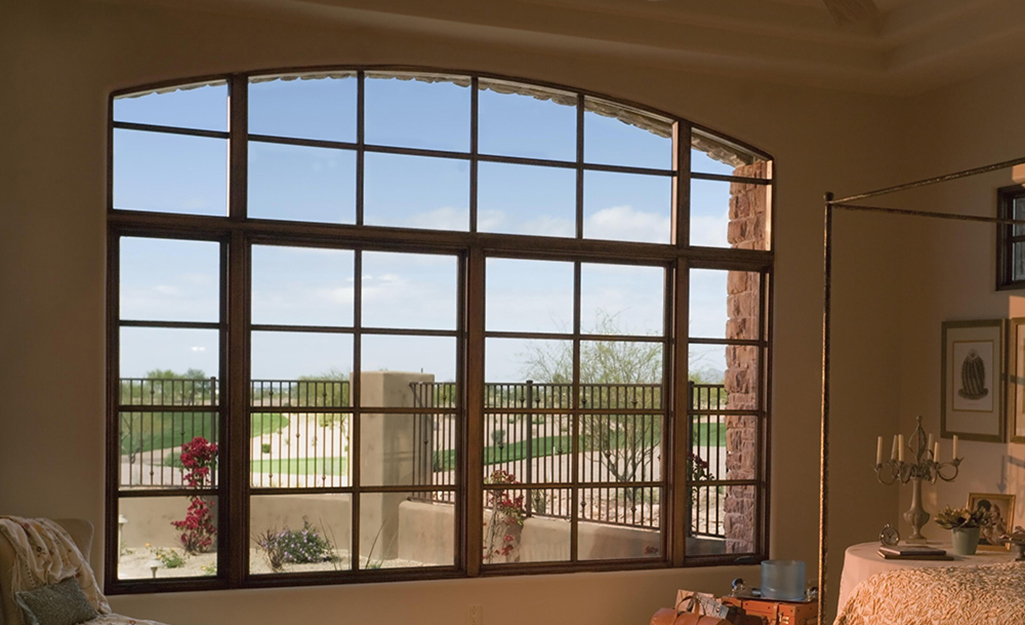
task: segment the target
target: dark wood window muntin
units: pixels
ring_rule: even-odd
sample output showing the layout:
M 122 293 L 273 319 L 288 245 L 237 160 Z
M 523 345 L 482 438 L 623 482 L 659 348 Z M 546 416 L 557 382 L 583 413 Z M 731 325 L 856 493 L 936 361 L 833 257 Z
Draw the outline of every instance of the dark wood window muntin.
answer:
M 536 254 L 525 258 L 532 260 L 571 262 L 573 267 L 572 328 L 570 332 L 487 330 L 485 321 L 483 352 L 486 356 L 488 339 L 556 340 L 570 342 L 572 371 L 568 406 L 556 408 L 517 407 L 516 413 L 531 416 L 568 416 L 571 423 L 570 438 L 569 480 L 527 480 L 515 485 L 482 483 L 483 492 L 507 490 L 530 492 L 541 490 L 569 490 L 569 556 L 566 560 L 549 562 L 482 563 L 481 571 L 532 571 L 544 566 L 563 567 L 577 567 L 582 563 L 633 564 L 666 564 L 667 527 L 666 515 L 661 513 L 658 526 L 661 548 L 659 557 L 629 558 L 611 560 L 581 559 L 578 552 L 579 544 L 578 526 L 581 520 L 579 492 L 590 489 L 653 488 L 660 491 L 660 501 L 665 501 L 669 462 L 661 461 L 658 480 L 602 481 L 584 480 L 579 477 L 580 465 L 583 459 L 581 448 L 581 418 L 618 415 L 662 418 L 659 448 L 664 459 L 669 456 L 671 388 L 670 335 L 672 273 L 673 263 L 656 262 L 651 259 L 632 258 L 625 262 L 575 255 L 571 256 Z M 584 264 L 601 266 L 620 265 L 656 268 L 663 270 L 662 312 L 663 326 L 661 334 L 595 334 L 582 332 L 582 268 Z M 580 379 L 581 343 L 586 342 L 622 342 L 658 344 L 662 347 L 660 408 L 588 408 L 582 405 L 581 387 L 588 384 Z M 484 263 L 489 259 L 525 260 L 522 254 L 484 253 Z M 483 407 L 481 418 L 491 415 L 508 413 L 508 408 Z M 487 285 L 487 274 L 485 269 L 485 294 Z
M 348 407 L 300 407 L 303 413 L 347 415 L 350 420 L 348 486 L 312 487 L 255 487 L 249 479 L 245 490 L 248 497 L 265 496 L 348 494 L 350 508 L 349 569 L 319 572 L 311 575 L 335 576 L 342 580 L 354 575 L 381 575 L 404 571 L 421 571 L 428 569 L 443 571 L 459 571 L 458 540 L 452 541 L 457 548 L 451 565 L 426 565 L 422 567 L 394 568 L 384 572 L 359 566 L 362 555 L 360 520 L 362 496 L 389 493 L 425 493 L 452 492 L 456 509 L 464 505 L 460 483 L 462 444 L 465 416 L 465 402 L 459 400 L 454 408 L 395 407 L 364 405 L 360 388 L 362 367 L 362 340 L 365 336 L 445 337 L 455 339 L 454 362 L 456 395 L 461 396 L 463 387 L 461 360 L 465 350 L 464 343 L 462 288 L 456 290 L 456 327 L 451 330 L 364 326 L 362 322 L 363 312 L 363 252 L 386 252 L 396 254 L 425 254 L 456 258 L 456 283 L 461 286 L 465 280 L 466 264 L 465 255 L 449 249 L 375 246 L 373 241 L 343 244 L 321 240 L 318 245 L 287 243 L 274 238 L 273 246 L 288 248 L 312 247 L 353 252 L 353 326 L 318 326 L 279 324 L 248 324 L 250 340 L 254 332 L 277 332 L 344 335 L 352 337 L 351 349 L 352 362 Z M 456 478 L 451 484 L 364 484 L 360 476 L 362 448 L 361 426 L 364 414 L 387 415 L 452 415 L 455 419 Z M 310 576 L 310 573 L 253 573 L 247 557 L 246 576 L 250 578 L 287 579 L 295 575 Z M 247 426 L 254 415 L 268 412 L 255 405 L 254 398 L 249 397 L 247 412 Z M 251 274 L 253 245 L 268 245 L 268 241 L 254 240 L 247 247 L 248 270 Z M 452 526 L 457 540 L 460 530 L 458 517 Z M 247 301 L 251 301 L 252 281 L 247 284 Z
M 1025 254 L 1025 234 L 1014 235 L 1015 226 L 1011 224 L 997 224 L 997 255 L 996 286 L 997 290 L 1025 289 L 1025 275 L 1016 279 L 1014 268 L 1015 250 L 1022 250 Z M 998 216 L 1002 218 L 1015 219 L 1015 204 L 1020 201 L 1025 201 L 1025 186 L 1019 185 L 998 188 Z
M 229 139 L 229 167 L 228 208 L 226 217 L 115 209 L 112 204 L 113 170 L 113 149 L 108 154 L 108 220 L 113 250 L 118 236 L 146 236 L 222 241 L 225 256 L 229 246 L 235 249 L 253 244 L 335 246 L 370 244 L 383 251 L 424 251 L 448 254 L 456 253 L 483 260 L 484 255 L 605 263 L 644 264 L 667 263 L 675 269 L 667 274 L 667 312 L 688 299 L 675 294 L 688 284 L 682 267 L 688 266 L 772 273 L 771 241 L 768 251 L 689 246 L 688 228 L 689 185 L 681 182 L 698 179 L 766 185 L 775 185 L 774 169 L 766 179 L 689 171 L 690 130 L 721 138 L 720 134 L 675 118 L 674 142 L 677 156 L 672 170 L 583 163 L 580 126 L 583 110 L 578 106 L 578 160 L 573 162 L 476 153 L 476 132 L 472 132 L 470 154 L 440 150 L 407 149 L 363 144 L 363 116 L 360 110 L 357 144 L 330 141 L 331 147 L 354 148 L 361 154 L 357 162 L 356 201 L 358 221 L 362 219 L 362 154 L 374 151 L 462 159 L 470 161 L 470 232 L 428 231 L 404 227 L 373 226 L 245 218 L 247 165 L 247 141 L 231 140 L 241 132 L 250 140 L 302 144 L 306 141 L 268 135 L 249 135 L 245 132 L 247 111 L 245 88 L 252 73 L 209 78 L 229 82 L 229 132 L 110 121 L 110 137 L 116 128 Z M 218 575 L 212 578 L 153 580 L 116 580 L 117 553 L 107 549 L 107 589 L 112 592 L 124 592 L 333 583 L 337 581 L 374 581 L 552 571 L 615 570 L 689 564 L 702 565 L 727 564 L 746 560 L 743 554 L 692 555 L 684 553 L 682 531 L 689 524 L 690 502 L 679 485 L 688 487 L 678 460 L 670 450 L 679 450 L 689 428 L 685 400 L 672 398 L 687 395 L 673 384 L 666 384 L 663 437 L 667 458 L 663 465 L 669 480 L 656 483 L 662 488 L 665 505 L 662 514 L 662 557 L 639 560 L 592 561 L 556 563 L 519 563 L 481 569 L 480 560 L 466 547 L 480 544 L 466 533 L 467 519 L 480 519 L 480 511 L 468 510 L 467 499 L 482 500 L 484 485 L 465 482 L 469 464 L 482 468 L 472 457 L 479 451 L 465 445 L 481 437 L 462 430 L 458 454 L 469 448 L 471 455 L 461 466 L 456 491 L 464 495 L 456 524 L 460 526 L 454 566 L 374 571 L 360 570 L 358 575 L 286 573 L 254 576 L 241 566 L 248 556 L 238 544 L 248 530 L 248 516 L 248 496 L 260 492 L 249 488 L 248 471 L 230 459 L 246 448 L 236 440 L 228 441 L 223 431 L 230 428 L 226 413 L 245 412 L 251 407 L 247 394 L 248 384 L 230 382 L 237 376 L 242 360 L 248 369 L 248 341 L 238 329 L 241 316 L 248 320 L 248 304 L 239 291 L 250 287 L 239 278 L 248 277 L 249 261 L 239 262 L 237 253 L 229 268 L 222 262 L 222 300 L 221 343 L 222 389 L 230 400 L 221 402 L 219 425 L 224 446 L 219 470 L 231 478 L 219 480 L 217 492 L 223 504 L 219 508 L 219 529 L 234 547 L 218 551 Z M 571 239 L 528 235 L 476 233 L 476 162 L 501 162 L 577 169 L 578 175 L 576 237 Z M 582 238 L 582 195 L 580 188 L 585 170 L 670 176 L 674 181 L 673 230 L 672 243 L 666 244 Z M 762 347 L 759 351 L 759 387 L 761 448 L 758 479 L 750 481 L 760 500 L 759 519 L 755 519 L 757 560 L 766 553 L 768 484 L 764 477 L 768 462 L 769 344 L 771 291 L 763 279 Z M 108 362 L 108 397 L 117 397 L 117 274 L 114 270 L 108 271 L 110 356 Z M 667 362 L 686 354 L 687 341 L 674 338 L 686 336 L 687 314 L 667 314 L 664 328 L 670 348 L 665 350 Z M 116 543 L 117 492 L 116 457 L 108 453 L 108 539 L 108 545 Z M 458 72 L 472 77 L 472 124 L 477 125 L 477 78 L 507 78 L 480 73 Z M 461 282 L 461 316 L 477 306 L 466 291 L 474 282 Z M 462 375 L 467 359 L 483 366 L 482 357 L 473 355 L 471 346 L 457 351 Z M 686 370 L 685 359 L 682 365 L 663 367 L 665 380 L 678 379 Z M 754 148 L 723 137 L 723 142 L 770 161 L 771 157 Z M 475 410 L 467 394 L 480 383 L 464 385 L 464 411 Z M 109 400 L 111 432 L 116 432 L 117 401 Z M 478 335 L 483 348 L 483 329 L 466 328 L 463 341 Z M 576 91 L 579 101 L 590 94 L 612 103 L 617 100 L 598 94 Z M 239 353 L 241 344 L 246 344 L 245 354 L 226 363 L 230 353 Z M 115 250 L 108 255 L 109 267 L 116 267 L 117 254 Z M 232 276 L 242 287 L 224 291 Z M 151 90 L 183 83 L 177 81 L 147 87 Z M 138 88 L 114 93 L 112 97 L 142 91 Z M 406 485 L 382 491 L 411 491 Z M 223 311 L 230 308 L 236 311 L 229 318 Z M 650 111 L 647 107 L 626 103 L 641 110 Z M 363 108 L 363 93 L 359 94 L 359 108 Z M 424 490 L 447 490 L 425 485 Z M 615 340 L 603 334 L 597 340 Z M 202 77 L 189 83 L 206 82 Z

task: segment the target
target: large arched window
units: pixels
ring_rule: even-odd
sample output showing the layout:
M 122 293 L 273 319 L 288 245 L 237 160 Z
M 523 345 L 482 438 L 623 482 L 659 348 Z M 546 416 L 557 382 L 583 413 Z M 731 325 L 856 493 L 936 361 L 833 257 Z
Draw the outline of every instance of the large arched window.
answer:
M 482 75 L 372 68 L 239 74 L 112 95 L 109 230 L 109 408 L 107 588 L 113 592 L 378 580 L 752 562 L 765 555 L 770 324 L 772 163 L 767 155 L 678 118 L 588 93 Z

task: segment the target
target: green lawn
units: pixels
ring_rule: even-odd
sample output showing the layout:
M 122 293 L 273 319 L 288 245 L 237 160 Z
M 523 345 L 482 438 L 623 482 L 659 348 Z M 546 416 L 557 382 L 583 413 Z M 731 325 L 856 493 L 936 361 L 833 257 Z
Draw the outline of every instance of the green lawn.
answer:
M 341 457 L 328 457 L 324 458 L 311 457 L 307 458 L 278 458 L 253 460 L 251 464 L 252 473 L 265 473 L 279 475 L 285 474 L 292 475 L 347 475 L 348 459 Z
M 725 447 L 726 443 L 726 429 L 725 425 L 717 423 L 706 424 L 704 423 L 696 423 L 692 429 L 692 435 L 697 447 L 705 446 L 707 440 L 713 446 Z
M 208 440 L 217 440 L 217 413 L 170 412 L 162 413 L 126 413 L 121 414 L 121 454 L 144 452 L 156 449 L 176 448 L 198 436 L 202 436 Z M 251 429 L 251 437 L 278 432 L 289 425 L 289 419 L 277 413 L 254 414 Z

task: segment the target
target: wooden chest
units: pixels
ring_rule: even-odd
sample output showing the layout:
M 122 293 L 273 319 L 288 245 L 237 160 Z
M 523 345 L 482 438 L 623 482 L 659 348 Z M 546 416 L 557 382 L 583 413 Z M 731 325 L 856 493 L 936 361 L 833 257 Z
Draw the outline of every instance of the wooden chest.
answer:
M 818 625 L 818 602 L 787 602 L 759 599 L 728 597 L 722 597 L 723 604 L 730 605 L 740 608 L 746 616 L 755 618 L 764 625 Z M 750 618 L 745 623 L 755 623 Z

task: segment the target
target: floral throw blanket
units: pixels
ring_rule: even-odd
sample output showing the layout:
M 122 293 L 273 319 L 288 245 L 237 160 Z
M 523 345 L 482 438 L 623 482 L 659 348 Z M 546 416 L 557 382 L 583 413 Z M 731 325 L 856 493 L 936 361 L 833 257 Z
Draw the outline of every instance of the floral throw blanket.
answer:
M 100 616 L 87 622 L 91 625 L 162 625 L 152 621 L 133 619 L 112 613 L 109 605 L 99 587 L 90 567 L 68 533 L 58 524 L 48 519 L 34 519 L 9 516 L 0 517 L 0 532 L 13 547 L 18 560 L 12 571 L 11 597 L 16 591 L 27 590 L 55 583 L 71 577 L 75 577 L 89 602 Z
M 834 625 L 999 625 L 1025 622 L 1025 563 L 1010 563 L 972 566 L 906 569 L 875 575 L 857 586 L 836 619 Z

